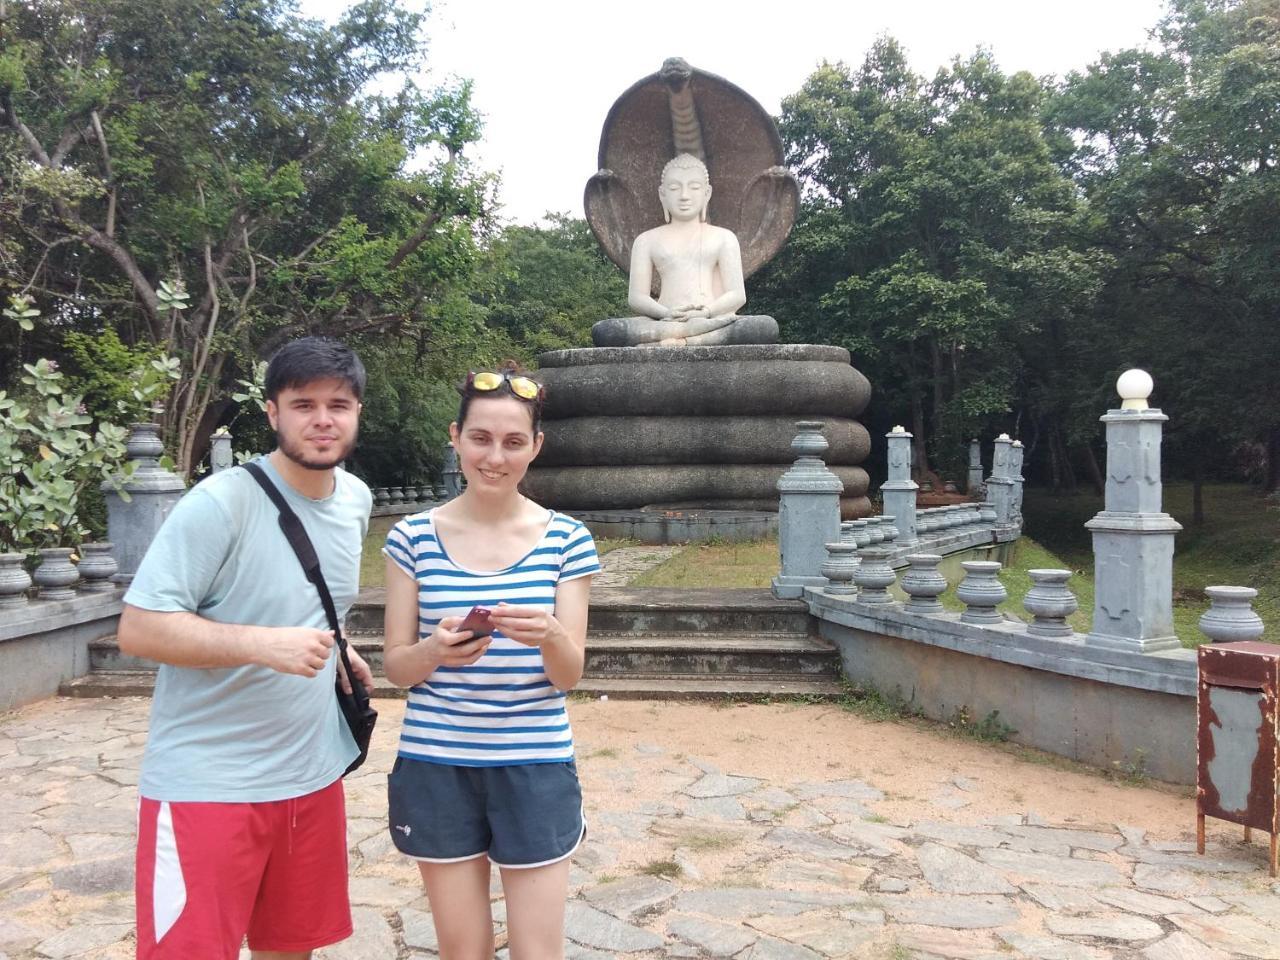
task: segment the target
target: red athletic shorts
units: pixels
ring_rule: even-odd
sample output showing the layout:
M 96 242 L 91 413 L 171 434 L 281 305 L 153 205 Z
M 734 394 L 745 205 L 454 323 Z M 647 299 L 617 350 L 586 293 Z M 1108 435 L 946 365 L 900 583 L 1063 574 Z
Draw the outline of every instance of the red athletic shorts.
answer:
M 288 952 L 310 950 L 345 939 L 352 931 L 348 892 L 345 803 L 342 782 L 294 799 L 252 803 L 164 802 L 141 798 L 136 872 L 137 960 L 237 960 L 246 933 L 251 949 Z

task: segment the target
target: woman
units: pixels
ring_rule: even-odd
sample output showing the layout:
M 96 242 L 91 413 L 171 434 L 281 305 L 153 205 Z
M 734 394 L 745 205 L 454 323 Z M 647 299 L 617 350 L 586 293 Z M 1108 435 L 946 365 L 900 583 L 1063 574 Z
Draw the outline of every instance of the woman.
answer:
M 570 857 L 586 831 L 564 697 L 582 675 L 590 578 L 600 569 L 592 536 L 580 522 L 541 507 L 520 494 L 519 485 L 544 442 L 539 424 L 544 389 L 510 365 L 501 371 L 469 374 L 450 434 L 467 486 L 461 495 L 445 505 L 401 520 L 387 537 L 385 673 L 393 683 L 410 689 L 398 757 L 388 782 L 390 827 L 396 847 L 419 862 L 444 960 L 491 960 L 495 949 L 489 895 L 491 862 L 499 866 L 505 893 L 509 939 L 513 958 L 561 958 Z M 488 608 L 491 636 L 460 627 L 473 607 Z

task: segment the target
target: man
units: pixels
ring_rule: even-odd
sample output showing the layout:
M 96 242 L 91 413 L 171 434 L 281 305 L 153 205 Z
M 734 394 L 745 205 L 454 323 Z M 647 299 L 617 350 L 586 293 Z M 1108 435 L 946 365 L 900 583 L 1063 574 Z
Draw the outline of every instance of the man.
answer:
M 141 777 L 136 886 L 138 960 L 236 960 L 246 933 L 255 960 L 310 957 L 312 949 L 344 939 L 352 932 L 348 898 L 345 812 L 341 776 L 358 751 L 338 708 L 333 686 L 339 658 L 320 599 L 277 523 L 278 510 L 246 470 L 232 469 L 211 476 L 184 495 L 158 533 L 124 598 L 118 636 L 121 651 L 160 662 Z M 270 361 L 266 375 L 267 413 L 278 447 L 259 462 L 301 519 L 315 548 L 340 617 L 345 615 L 358 592 L 361 549 L 372 502 L 367 486 L 337 466 L 355 446 L 366 370 L 351 349 L 331 339 L 307 338 L 288 343 Z M 368 666 L 351 650 L 357 681 L 373 686 Z

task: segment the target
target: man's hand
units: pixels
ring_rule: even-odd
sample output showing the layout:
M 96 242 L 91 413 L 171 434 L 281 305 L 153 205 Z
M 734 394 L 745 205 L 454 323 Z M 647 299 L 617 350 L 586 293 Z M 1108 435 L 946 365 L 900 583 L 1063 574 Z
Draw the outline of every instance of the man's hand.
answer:
M 258 649 L 257 663 L 279 672 L 313 678 L 322 670 L 334 644 L 333 631 L 302 627 L 282 627 L 278 628 L 263 628 L 264 638 Z
M 359 654 L 348 643 L 347 654 L 350 661 L 352 670 L 356 677 L 370 695 L 374 693 L 374 680 L 371 669 Z M 352 688 L 341 659 L 339 659 L 337 666 L 340 681 L 344 692 L 348 694 L 352 693 Z

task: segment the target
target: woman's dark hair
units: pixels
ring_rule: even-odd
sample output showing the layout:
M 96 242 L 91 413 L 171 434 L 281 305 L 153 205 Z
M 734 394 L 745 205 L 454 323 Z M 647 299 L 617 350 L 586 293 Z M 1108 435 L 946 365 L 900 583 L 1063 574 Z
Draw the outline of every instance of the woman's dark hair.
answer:
M 542 386 L 536 399 L 530 400 L 519 396 L 511 390 L 510 383 L 505 380 L 500 388 L 490 391 L 476 391 L 471 385 L 471 378 L 467 377 L 457 388 L 461 398 L 456 421 L 460 430 L 463 426 L 471 403 L 476 398 L 512 396 L 529 407 L 532 420 L 532 430 L 535 437 L 540 430 L 543 406 L 546 390 Z M 495 371 L 502 374 L 528 376 L 519 363 L 513 360 L 506 360 Z
M 275 401 L 282 390 L 301 387 L 319 380 L 336 379 L 344 381 L 351 389 L 357 400 L 361 400 L 368 376 L 362 363 L 350 347 L 336 339 L 312 336 L 298 339 L 285 344 L 270 359 L 265 376 L 264 393 L 267 400 Z

